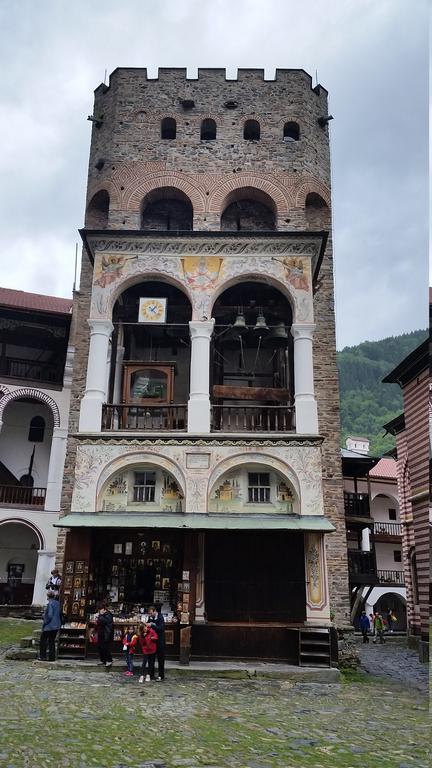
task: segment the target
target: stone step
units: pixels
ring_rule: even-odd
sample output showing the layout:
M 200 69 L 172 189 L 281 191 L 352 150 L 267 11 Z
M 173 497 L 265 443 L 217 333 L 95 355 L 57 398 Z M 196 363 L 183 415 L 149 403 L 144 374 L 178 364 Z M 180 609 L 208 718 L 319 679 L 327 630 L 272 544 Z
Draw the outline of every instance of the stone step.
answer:
M 22 648 L 28 648 L 33 646 L 33 637 L 25 637 L 20 639 L 19 643 L 19 647 Z
M 39 629 L 36 629 L 35 631 L 34 629 L 32 635 L 34 640 L 38 642 L 40 638 L 41 632 L 43 630 Z
M 8 650 L 5 654 L 5 658 L 9 660 L 16 660 L 31 661 L 37 659 L 38 651 L 34 648 L 13 648 Z

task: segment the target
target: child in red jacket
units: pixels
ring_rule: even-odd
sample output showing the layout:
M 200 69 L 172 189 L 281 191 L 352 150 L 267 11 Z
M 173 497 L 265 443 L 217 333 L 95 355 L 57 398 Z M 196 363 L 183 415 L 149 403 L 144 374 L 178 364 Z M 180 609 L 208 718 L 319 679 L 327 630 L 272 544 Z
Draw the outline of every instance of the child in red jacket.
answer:
M 143 657 L 141 672 L 141 676 L 139 678 L 139 683 L 148 682 L 154 678 L 154 673 L 155 659 L 157 647 L 157 633 L 147 624 L 141 624 L 138 631 L 138 636 L 133 647 L 141 650 Z M 148 666 L 147 675 L 145 673 Z

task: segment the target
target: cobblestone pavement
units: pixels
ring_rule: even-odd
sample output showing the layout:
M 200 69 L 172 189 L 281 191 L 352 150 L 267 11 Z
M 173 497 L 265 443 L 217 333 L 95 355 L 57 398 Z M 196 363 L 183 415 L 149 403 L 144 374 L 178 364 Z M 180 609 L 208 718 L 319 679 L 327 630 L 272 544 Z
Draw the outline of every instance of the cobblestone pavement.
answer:
M 429 665 L 420 663 L 417 651 L 411 650 L 406 647 L 405 641 L 391 638 L 383 644 L 373 644 L 371 638 L 369 644 L 362 644 L 359 639 L 358 646 L 362 669 L 371 674 L 385 677 L 427 693 L 429 684 Z
M 138 684 L 137 677 L 125 678 L 120 662 L 110 670 L 60 669 L 54 665 L 7 661 L 0 661 L 0 768 L 337 768 L 364 768 L 368 766 L 383 768 L 426 768 L 429 764 L 425 746 L 429 732 L 426 697 L 416 689 L 364 674 L 353 674 L 340 684 L 296 684 L 284 680 L 192 678 L 171 671 L 164 683 Z

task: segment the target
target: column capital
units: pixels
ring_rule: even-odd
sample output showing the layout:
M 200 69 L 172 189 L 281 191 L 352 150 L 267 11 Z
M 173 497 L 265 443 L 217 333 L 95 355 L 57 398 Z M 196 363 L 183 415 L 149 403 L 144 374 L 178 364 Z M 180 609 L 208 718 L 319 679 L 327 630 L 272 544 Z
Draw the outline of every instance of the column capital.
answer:
M 95 319 L 90 318 L 87 320 L 88 326 L 89 324 L 91 334 L 99 334 L 104 335 L 109 337 L 112 332 L 114 327 L 110 319 Z
M 313 340 L 314 331 L 316 327 L 315 323 L 293 323 L 291 327 L 291 333 L 295 340 L 304 338 L 305 339 Z
M 213 319 L 206 321 L 189 321 L 190 334 L 192 339 L 197 338 L 201 338 L 210 339 L 214 328 L 215 320 Z
M 66 428 L 54 427 L 53 432 L 53 437 L 57 437 L 62 439 L 66 439 L 68 435 L 68 429 Z

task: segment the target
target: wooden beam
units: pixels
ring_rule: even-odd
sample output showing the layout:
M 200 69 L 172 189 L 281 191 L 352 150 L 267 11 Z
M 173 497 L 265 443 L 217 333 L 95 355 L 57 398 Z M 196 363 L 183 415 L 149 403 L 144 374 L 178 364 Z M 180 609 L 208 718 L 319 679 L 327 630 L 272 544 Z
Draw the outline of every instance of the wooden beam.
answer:
M 213 385 L 213 396 L 216 398 L 247 400 L 273 401 L 280 402 L 290 402 L 290 393 L 288 389 L 259 387 L 246 387 L 222 385 Z

